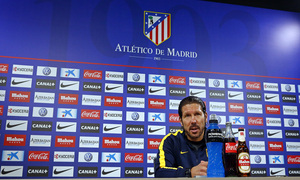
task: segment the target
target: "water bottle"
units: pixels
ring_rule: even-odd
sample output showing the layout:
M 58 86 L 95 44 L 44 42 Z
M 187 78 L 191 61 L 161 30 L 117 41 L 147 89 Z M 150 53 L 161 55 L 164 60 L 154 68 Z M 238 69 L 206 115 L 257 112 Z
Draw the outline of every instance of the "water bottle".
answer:
M 208 154 L 208 162 L 207 173 L 207 177 L 225 177 L 225 173 L 222 156 L 223 150 L 223 135 L 221 130 L 218 125 L 218 122 L 216 114 L 210 114 L 209 126 L 207 129 L 205 136 Z

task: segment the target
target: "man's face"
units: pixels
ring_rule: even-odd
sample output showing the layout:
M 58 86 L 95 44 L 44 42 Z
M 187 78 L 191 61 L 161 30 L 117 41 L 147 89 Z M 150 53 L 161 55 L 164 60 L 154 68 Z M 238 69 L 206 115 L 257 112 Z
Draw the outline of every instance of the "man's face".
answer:
M 194 104 L 187 104 L 182 107 L 182 117 L 180 120 L 181 124 L 183 127 L 185 131 L 185 133 L 187 137 L 190 141 L 199 141 L 203 139 L 204 135 L 205 123 L 206 125 L 207 119 L 207 114 L 202 111 L 202 108 L 200 104 L 192 103 Z

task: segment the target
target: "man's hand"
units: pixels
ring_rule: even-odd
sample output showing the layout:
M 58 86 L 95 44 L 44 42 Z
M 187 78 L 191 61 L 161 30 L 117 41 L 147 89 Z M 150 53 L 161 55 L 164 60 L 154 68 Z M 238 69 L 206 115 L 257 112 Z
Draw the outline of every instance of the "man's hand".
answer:
M 192 169 L 191 167 L 191 177 L 200 176 L 207 176 L 207 168 L 208 162 L 206 161 L 201 161 L 198 165 L 193 167 Z

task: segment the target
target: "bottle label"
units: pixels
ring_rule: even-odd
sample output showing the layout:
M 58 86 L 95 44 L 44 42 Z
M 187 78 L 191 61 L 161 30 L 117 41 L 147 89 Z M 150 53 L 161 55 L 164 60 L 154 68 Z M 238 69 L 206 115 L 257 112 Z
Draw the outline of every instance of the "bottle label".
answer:
M 239 154 L 238 157 L 238 168 L 241 173 L 250 173 L 250 158 L 249 153 L 243 152 Z
M 223 142 L 223 136 L 222 132 L 207 132 L 207 142 Z
M 225 153 L 237 153 L 237 149 L 236 144 L 235 142 L 228 142 L 226 143 L 225 144 Z

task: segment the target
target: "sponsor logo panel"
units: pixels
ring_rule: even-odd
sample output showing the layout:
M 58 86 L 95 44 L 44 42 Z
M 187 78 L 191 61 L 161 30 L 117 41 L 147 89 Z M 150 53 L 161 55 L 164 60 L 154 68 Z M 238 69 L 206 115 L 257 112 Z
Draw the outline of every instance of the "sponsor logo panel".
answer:
M 50 107 L 33 107 L 33 110 L 32 117 L 50 118 L 53 118 L 54 108 Z
M 263 113 L 263 109 L 262 104 L 247 104 L 247 113 L 262 114 Z
M 83 91 L 89 91 L 98 92 L 102 92 L 102 83 L 87 82 L 83 82 Z
M 266 168 L 251 168 L 251 172 L 249 173 L 251 173 L 251 177 L 266 177 L 267 176 L 267 172 Z
M 77 105 L 78 103 L 78 94 L 67 94 L 59 93 L 59 98 L 58 103 L 61 104 L 66 104 Z
M 166 135 L 166 127 L 164 126 L 159 126 L 149 125 L 148 128 L 148 135 Z
M 117 152 L 102 152 L 102 156 L 101 161 L 103 163 L 120 163 L 121 161 L 121 153 Z
M 82 105 L 93 106 L 101 106 L 101 96 L 99 95 L 87 95 L 83 94 L 82 97 Z
M 144 149 L 144 138 L 125 138 L 125 149 Z
M 154 86 L 148 86 L 148 94 L 151 95 L 166 96 L 166 87 Z
M 56 132 L 76 132 L 76 128 L 77 124 L 76 122 L 59 122 L 59 120 L 56 124 Z
M 299 133 L 299 131 L 297 130 L 285 130 L 285 138 L 292 138 L 299 139 L 300 138 Z
M 190 77 L 189 78 L 189 86 L 196 86 L 205 87 L 206 86 L 206 82 L 205 78 Z
M 249 147 L 250 145 L 249 150 L 252 151 L 265 151 L 265 141 L 249 141 Z
M 11 87 L 18 87 L 27 88 L 31 88 L 32 86 L 32 78 L 25 78 L 11 77 Z M 4 80 L 3 80 L 2 80 L 4 84 L 4 81 L 5 80 L 5 85 L 7 80 L 6 81 L 6 77 Z
M 1 63 L 0 66 L 0 73 L 8 73 L 9 64 L 5 64 Z
M 274 126 L 281 127 L 281 118 L 274 118 L 266 117 L 266 125 L 269 126 Z
M 122 124 L 103 124 L 103 133 L 116 134 L 122 134 Z
M 66 90 L 79 91 L 79 81 L 72 81 L 64 80 L 60 80 L 60 83 L 59 90 Z
M 149 138 L 148 141 L 148 149 L 158 149 L 159 145 L 160 145 L 161 139 L 159 139 Z
M 36 83 L 35 86 L 36 88 L 49 89 L 55 89 L 56 87 L 56 80 L 42 79 L 36 79 Z
M 121 177 L 121 167 L 101 167 L 101 177 Z
M 128 177 L 144 177 L 144 172 L 143 167 L 125 167 L 125 178 Z
M 126 134 L 144 134 L 144 125 L 132 125 L 126 124 Z
M 30 143 L 29 145 L 33 147 L 50 147 L 51 145 L 51 135 L 30 135 Z
M 5 130 L 20 131 L 27 131 L 28 121 L 20 120 L 6 120 L 6 125 Z
M 228 103 L 229 108 L 229 112 L 242 113 L 244 113 L 244 104 L 242 103 Z
M 145 98 L 139 98 L 131 97 L 127 97 L 126 102 L 126 107 L 133 108 L 145 108 Z
M 286 151 L 289 152 L 300 152 L 300 143 L 298 142 L 286 142 Z
M 79 147 L 82 148 L 99 148 L 100 142 L 100 138 L 98 137 L 84 136 L 80 136 L 79 143 Z
M 249 136 L 249 137 L 254 138 L 264 138 L 264 130 L 262 129 L 250 129 L 248 130 Z
M 32 121 L 31 130 L 32 131 L 48 131 L 48 132 L 52 131 L 52 123 L 50 120 L 49 122 L 45 121 Z
M 287 163 L 290 164 L 300 164 L 300 155 L 287 155 Z
M 53 166 L 52 178 L 53 177 L 74 177 L 74 167 L 72 166 Z
M 127 163 L 143 163 L 144 161 L 144 154 L 142 153 L 125 153 L 125 158 L 124 162 Z
M 14 102 L 30 102 L 30 92 L 20 91 L 10 91 L 9 101 Z
M 247 92 L 247 96 L 246 94 L 247 98 L 247 100 L 252 101 L 262 101 L 262 94 L 261 93 L 257 93 Z
M 76 136 L 56 136 L 55 139 L 55 147 L 75 147 L 76 140 Z
M 263 126 L 264 124 L 263 118 L 261 117 L 248 117 L 248 125 L 259 126 Z
M 300 168 L 288 168 L 288 176 L 300 176 Z
M 60 77 L 69 78 L 79 78 L 80 76 L 80 69 L 65 68 L 61 68 L 61 72 Z
M 0 101 L 5 101 L 5 98 L 6 90 L 0 90 Z
M 166 100 L 164 99 L 153 99 L 149 98 L 148 101 L 148 108 L 155 109 L 166 109 Z
M 51 93 L 39 92 L 35 92 L 34 99 L 34 103 L 41 103 L 54 104 L 55 98 L 55 93 Z
M 24 151 L 8 150 L 3 150 L 2 153 L 2 161 L 13 162 L 22 162 L 24 159 Z
M 288 118 L 284 118 L 284 127 L 291 127 L 298 128 L 299 126 L 299 120 L 298 119 Z
M 124 81 L 124 73 L 122 72 L 116 72 L 110 71 L 106 71 L 105 74 L 105 80 L 116 81 Z
M 221 79 L 209 79 L 209 87 L 218 88 L 225 88 L 225 81 Z
M 273 142 L 269 141 L 268 144 L 268 151 L 283 151 L 283 142 Z
M 123 113 L 122 111 L 118 111 L 104 110 L 103 113 L 103 120 L 115 120 L 122 121 Z
M 267 102 L 279 102 L 279 94 L 264 93 L 264 100 Z
M 228 88 L 237 89 L 243 89 L 243 81 L 237 80 L 228 80 L 227 82 Z
M 238 91 L 228 91 L 228 99 L 231 100 L 244 100 L 244 92 Z
M 127 93 L 130 94 L 145 94 L 145 86 L 141 85 L 127 85 Z
M 54 155 L 53 158 L 54 156 L 53 162 L 74 162 L 75 158 L 75 152 L 58 151 L 57 151 L 54 151 Z
M 105 96 L 105 99 L 104 106 L 121 107 L 123 107 L 123 97 L 107 96 Z
M 83 133 L 99 133 L 100 131 L 100 124 L 96 123 L 81 123 L 80 126 L 80 132 Z
M 190 88 L 189 91 L 189 95 L 192 96 L 196 96 L 200 98 L 206 98 L 206 90 L 204 89 L 194 89 Z
M 294 115 L 298 116 L 298 110 L 297 106 L 287 106 L 283 105 L 283 114 L 286 115 Z
M 23 166 L 1 166 L 0 177 L 22 177 L 23 173 Z
M 231 124 L 234 125 L 245 125 L 245 117 L 243 116 L 229 116 L 229 122 L 233 123 Z
M 282 94 L 282 102 L 292 103 L 296 103 L 297 102 L 296 98 L 297 100 L 296 95 L 292 95 Z
M 82 109 L 81 110 L 81 119 L 100 119 L 100 110 L 83 109 Z
M 266 114 L 279 114 L 277 115 L 281 114 L 280 106 L 278 105 L 265 105 Z
M 146 80 L 144 79 L 146 79 L 145 74 L 137 73 L 128 73 L 127 76 L 127 81 L 129 82 L 144 83 L 145 83 Z
M 209 110 L 213 112 L 226 112 L 226 107 L 225 102 L 209 102 L 209 108 L 210 108 Z
M 98 177 L 98 167 L 78 167 L 77 176 L 80 177 Z
M 177 76 L 169 76 L 169 84 L 180 85 L 186 85 L 186 78 L 185 77 Z
M 140 122 L 144 122 L 145 120 L 145 113 L 143 112 L 127 111 L 126 114 L 126 121 L 131 121 Z
M 57 76 L 57 68 L 55 67 L 39 66 L 37 66 L 37 71 L 36 75 L 39 76 L 55 77 Z
M 27 171 L 27 177 L 48 177 L 49 173 L 49 167 L 47 166 L 28 166 Z
M 150 74 L 149 73 L 148 81 L 149 83 L 160 84 L 166 84 L 166 76 L 164 75 Z
M 169 90 L 169 95 L 172 96 L 178 96 L 185 97 L 186 95 L 186 89 L 184 88 L 178 88 L 170 87 Z
M 44 162 L 49 162 L 50 155 L 50 151 L 29 151 L 28 154 L 28 161 Z
M 266 164 L 266 155 L 250 155 L 250 164 Z
M 285 176 L 286 175 L 285 170 L 285 168 L 269 168 L 270 174 L 270 176 Z
M 169 99 L 169 109 L 172 110 L 178 110 L 179 104 L 180 104 L 180 100 Z
M 26 142 L 26 135 L 10 134 L 5 134 L 4 137 L 4 146 L 25 146 Z
M 98 163 L 99 155 L 99 153 L 97 152 L 79 152 L 78 155 L 78 162 L 93 163 Z
M 284 156 L 282 155 L 269 155 L 269 164 L 284 164 Z
M 123 93 L 124 86 L 122 85 L 124 84 L 119 84 L 105 83 L 105 92 L 108 93 Z
M 104 148 L 121 148 L 122 146 L 122 138 L 120 137 L 103 137 L 102 146 Z
M 147 177 L 149 178 L 150 177 L 154 178 L 154 173 L 155 175 L 154 168 L 152 167 L 147 167 Z
M 96 79 L 101 80 L 102 78 L 102 71 L 94 70 L 84 70 L 83 78 L 86 79 Z
M 263 83 L 264 89 L 264 91 L 280 91 L 278 90 L 279 86 L 278 88 L 278 83 L 269 83 L 265 82 Z
M 176 113 L 170 113 L 169 116 L 169 122 L 180 123 L 179 115 Z
M 33 66 L 25 65 L 18 65 L 14 64 L 12 70 L 12 74 L 28 75 L 33 75 Z
M 296 86 L 293 84 L 281 84 L 281 92 L 285 92 L 294 93 L 296 92 Z
M 152 112 L 148 112 L 148 122 L 165 122 L 166 117 L 165 113 L 158 113 Z
M 267 137 L 270 138 L 277 138 L 282 139 L 283 135 L 282 137 L 282 130 L 274 129 L 267 129 Z
M 218 99 L 225 99 L 225 91 L 219 90 L 209 90 L 209 98 Z
M 29 107 L 25 106 L 8 106 L 7 116 L 15 116 L 28 117 L 29 113 Z
M 7 81 L 7 77 L 2 77 L 4 76 L 0 77 L 0 86 L 6 86 Z
M 57 111 L 57 118 L 65 118 L 76 119 L 77 117 L 77 109 L 70 109 L 62 108 L 58 108 Z

